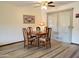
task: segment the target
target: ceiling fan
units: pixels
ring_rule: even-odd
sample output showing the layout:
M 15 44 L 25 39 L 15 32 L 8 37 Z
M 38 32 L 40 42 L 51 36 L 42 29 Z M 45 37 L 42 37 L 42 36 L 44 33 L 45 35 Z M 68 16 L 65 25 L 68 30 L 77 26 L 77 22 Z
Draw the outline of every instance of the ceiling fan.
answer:
M 49 7 L 55 7 L 54 2 L 52 1 L 41 1 L 40 3 L 36 3 L 36 6 L 34 7 L 44 7 L 42 6 Z

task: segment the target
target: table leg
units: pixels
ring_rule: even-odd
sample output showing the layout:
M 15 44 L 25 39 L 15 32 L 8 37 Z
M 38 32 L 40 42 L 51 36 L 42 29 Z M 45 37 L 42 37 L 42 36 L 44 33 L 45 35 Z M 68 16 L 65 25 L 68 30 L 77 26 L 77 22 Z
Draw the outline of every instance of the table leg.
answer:
M 39 46 L 39 35 L 38 37 L 38 48 Z

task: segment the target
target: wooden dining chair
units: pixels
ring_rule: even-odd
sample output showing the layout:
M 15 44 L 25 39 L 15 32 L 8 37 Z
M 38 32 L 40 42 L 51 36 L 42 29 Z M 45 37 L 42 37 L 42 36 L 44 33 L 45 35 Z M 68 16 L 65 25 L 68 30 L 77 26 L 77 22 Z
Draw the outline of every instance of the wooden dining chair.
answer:
M 44 45 L 44 47 L 47 47 L 45 48 L 50 47 L 51 47 L 51 33 L 52 29 L 51 28 L 47 28 L 48 32 L 47 31 L 46 37 L 41 37 L 39 40 L 40 44 L 39 42 L 39 45 Z
M 41 32 L 41 28 L 40 27 L 36 27 L 36 32 L 39 32 L 37 33 Z
M 48 33 L 48 27 L 44 27 L 44 32 Z M 47 37 L 47 35 L 43 35 L 42 37 Z
M 41 32 L 41 28 L 39 27 L 40 26 L 36 27 L 36 33 L 40 33 Z M 38 38 L 41 37 L 39 34 Z
M 48 32 L 48 27 L 44 27 L 44 31 L 47 32 Z
M 36 37 L 36 36 L 33 31 L 33 28 L 31 27 L 27 27 L 27 32 L 30 36 L 31 38 Z
M 32 44 L 34 43 L 36 38 L 32 37 L 34 38 L 31 37 L 30 33 L 27 33 L 29 32 L 25 29 L 27 28 L 23 28 L 23 32 L 24 42 L 24 48 L 27 46 L 28 49 L 30 45 L 34 45 Z
M 33 32 L 33 28 L 31 27 L 27 27 L 27 33 L 32 33 Z

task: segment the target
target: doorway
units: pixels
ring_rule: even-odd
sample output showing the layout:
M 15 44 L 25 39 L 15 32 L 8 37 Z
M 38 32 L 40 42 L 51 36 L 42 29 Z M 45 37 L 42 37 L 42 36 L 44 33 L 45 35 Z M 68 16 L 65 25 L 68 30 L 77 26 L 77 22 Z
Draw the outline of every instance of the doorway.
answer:
M 71 43 L 72 41 L 72 28 L 73 14 L 73 9 L 68 9 L 70 10 L 67 10 L 56 12 L 49 13 L 47 14 L 48 18 L 48 27 L 51 27 L 52 29 L 52 39 L 53 39 L 64 42 Z

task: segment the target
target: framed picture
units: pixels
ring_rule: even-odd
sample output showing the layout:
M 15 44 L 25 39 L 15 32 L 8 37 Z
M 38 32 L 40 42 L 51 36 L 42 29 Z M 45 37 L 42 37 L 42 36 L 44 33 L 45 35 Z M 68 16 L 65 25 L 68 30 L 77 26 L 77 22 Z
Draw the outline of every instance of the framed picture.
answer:
M 77 13 L 76 16 L 76 18 L 79 18 L 79 13 Z
M 35 16 L 29 15 L 23 15 L 23 23 L 28 24 L 34 24 L 35 22 Z

